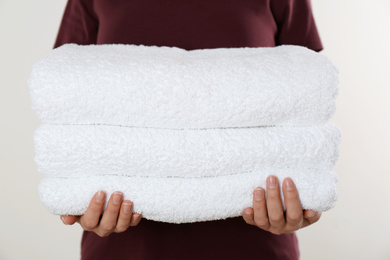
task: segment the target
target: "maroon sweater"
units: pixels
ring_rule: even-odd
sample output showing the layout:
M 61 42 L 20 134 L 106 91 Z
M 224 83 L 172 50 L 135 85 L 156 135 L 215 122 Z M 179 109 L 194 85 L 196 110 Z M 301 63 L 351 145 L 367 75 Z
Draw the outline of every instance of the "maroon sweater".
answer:
M 253 47 L 274 46 L 284 44 L 302 45 L 317 51 L 323 48 L 314 21 L 309 0 L 152 0 L 69 0 L 63 18 L 55 45 L 57 47 L 66 43 L 91 44 L 106 44 L 115 43 L 166 46 L 175 46 L 189 50 L 193 49 L 227 47 Z M 115 259 L 262 259 L 270 260 L 277 259 L 299 259 L 299 253 L 297 239 L 295 234 L 274 235 L 259 228 L 247 224 L 239 217 L 224 220 L 183 224 L 171 224 L 142 219 L 139 225 L 121 233 L 115 233 L 103 239 L 91 232 L 83 232 L 81 253 L 84 260 Z

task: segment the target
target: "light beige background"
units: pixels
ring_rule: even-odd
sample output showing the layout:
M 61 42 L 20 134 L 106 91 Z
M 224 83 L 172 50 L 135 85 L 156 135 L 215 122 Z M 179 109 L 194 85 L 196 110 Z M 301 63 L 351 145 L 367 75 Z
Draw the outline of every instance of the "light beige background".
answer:
M 313 7 L 318 27 L 326 49 L 324 53 L 330 57 L 340 68 L 340 93 L 337 103 L 337 112 L 332 121 L 343 129 L 343 137 L 340 160 L 336 169 L 340 177 L 339 190 L 339 201 L 334 209 L 324 214 L 319 223 L 298 232 L 301 254 L 303 260 L 312 259 L 390 259 L 390 209 L 389 205 L 390 193 L 390 134 L 390 33 L 390 0 L 312 0 Z M 0 0 L 0 204 L 0 259 L 8 260 L 15 259 L 79 259 L 81 228 L 77 225 L 70 227 L 62 224 L 57 216 L 50 215 L 40 203 L 36 187 L 41 177 L 34 166 L 32 134 L 39 123 L 31 109 L 26 82 L 32 64 L 51 49 L 54 41 L 65 4 L 65 0 Z

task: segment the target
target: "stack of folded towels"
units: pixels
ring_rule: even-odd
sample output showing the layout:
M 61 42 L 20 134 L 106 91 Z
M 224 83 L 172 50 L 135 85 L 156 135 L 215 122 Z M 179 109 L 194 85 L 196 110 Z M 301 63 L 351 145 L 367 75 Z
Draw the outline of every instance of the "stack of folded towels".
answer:
M 245 208 L 251 207 L 253 190 L 257 187 L 265 188 L 267 175 L 276 175 L 281 181 L 286 177 L 291 177 L 297 187 L 303 208 L 326 211 L 335 205 L 337 176 L 333 170 L 337 161 L 341 133 L 337 127 L 328 122 L 335 112 L 335 101 L 338 91 L 338 71 L 325 56 L 300 46 L 261 47 L 201 49 L 188 51 L 180 48 L 137 45 L 95 45 L 83 46 L 68 44 L 52 51 L 34 65 L 29 81 L 33 109 L 43 123 L 34 133 L 36 154 L 35 159 L 39 171 L 46 176 L 39 185 L 40 199 L 52 214 L 80 215 L 85 212 L 94 193 L 100 189 L 109 194 L 115 191 L 122 191 L 125 199 L 133 201 L 135 211 L 152 220 L 175 223 L 205 221 L 240 216 Z

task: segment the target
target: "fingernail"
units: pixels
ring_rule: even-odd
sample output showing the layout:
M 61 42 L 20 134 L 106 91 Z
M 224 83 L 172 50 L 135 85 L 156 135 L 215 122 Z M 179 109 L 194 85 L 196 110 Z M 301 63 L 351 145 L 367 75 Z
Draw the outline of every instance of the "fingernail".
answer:
M 271 175 L 268 179 L 268 187 L 274 189 L 272 188 L 276 188 L 276 177 L 272 176 Z
M 245 214 L 247 215 L 251 215 L 251 211 L 249 210 L 245 210 Z
M 117 205 L 121 203 L 122 199 L 122 193 L 120 192 L 114 192 L 113 197 L 113 204 Z
M 314 211 L 311 212 L 313 213 L 310 213 L 308 217 L 310 218 L 315 216 L 316 212 Z
M 102 203 L 103 201 L 104 196 L 104 192 L 102 191 L 98 191 L 98 192 L 95 199 L 97 203 Z
M 286 186 L 286 190 L 290 191 L 294 190 L 294 185 L 293 181 L 289 178 L 286 178 L 285 182 Z
M 131 207 L 132 203 L 127 201 L 126 201 L 122 204 L 124 205 L 123 209 L 124 213 L 130 213 L 131 211 Z
M 65 216 L 62 216 L 60 217 L 62 221 L 65 225 L 69 225 L 66 221 L 64 217 Z
M 258 188 L 255 189 L 254 196 L 256 201 L 261 201 L 263 198 L 262 189 L 258 187 Z
M 137 219 L 141 216 L 140 215 L 139 213 L 134 213 L 133 217 Z

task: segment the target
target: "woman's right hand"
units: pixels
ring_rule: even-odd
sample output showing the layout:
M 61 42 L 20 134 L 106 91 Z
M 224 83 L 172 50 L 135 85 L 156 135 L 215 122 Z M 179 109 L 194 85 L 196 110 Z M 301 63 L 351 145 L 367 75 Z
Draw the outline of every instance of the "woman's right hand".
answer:
M 133 205 L 131 201 L 127 200 L 123 201 L 123 194 L 117 191 L 112 194 L 102 217 L 101 216 L 103 210 L 106 194 L 102 191 L 98 191 L 93 197 L 84 215 L 80 216 L 62 215 L 60 217 L 64 224 L 71 225 L 78 222 L 85 231 L 92 231 L 101 237 L 105 237 L 114 232 L 118 233 L 126 231 L 129 227 L 138 225 L 142 217 L 139 213 L 133 213 Z

